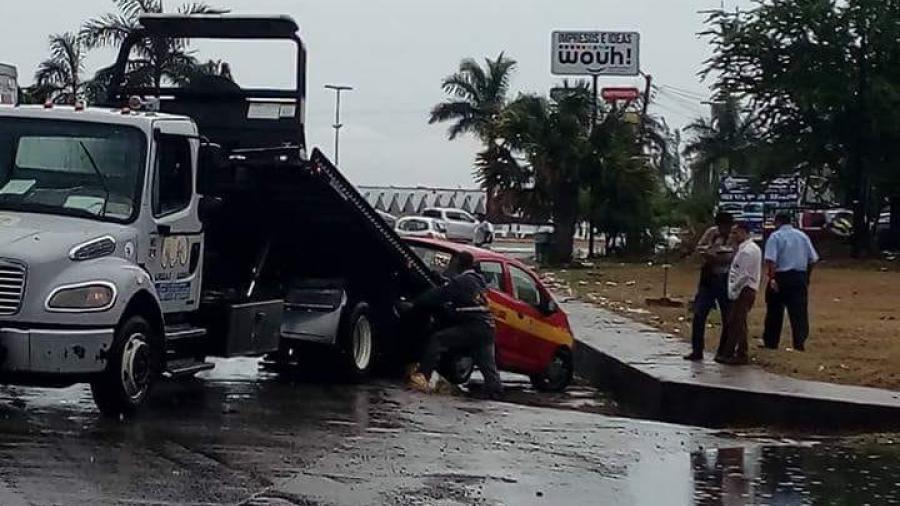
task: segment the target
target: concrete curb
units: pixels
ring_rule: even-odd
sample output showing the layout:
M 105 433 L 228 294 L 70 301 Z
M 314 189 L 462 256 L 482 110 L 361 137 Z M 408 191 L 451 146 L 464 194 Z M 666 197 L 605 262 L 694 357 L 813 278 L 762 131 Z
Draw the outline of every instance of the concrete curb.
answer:
M 680 359 L 685 344 L 663 339 L 660 333 L 599 309 L 584 305 L 565 304 L 577 339 L 575 349 L 575 375 L 610 393 L 625 407 L 640 416 L 668 422 L 712 427 L 735 426 L 766 426 L 831 430 L 897 429 L 900 425 L 900 392 L 806 381 L 771 374 L 754 367 L 729 368 L 712 363 L 691 364 Z M 600 328 L 585 324 L 584 311 L 593 311 L 624 323 L 624 329 Z M 628 344 L 619 347 L 617 340 Z

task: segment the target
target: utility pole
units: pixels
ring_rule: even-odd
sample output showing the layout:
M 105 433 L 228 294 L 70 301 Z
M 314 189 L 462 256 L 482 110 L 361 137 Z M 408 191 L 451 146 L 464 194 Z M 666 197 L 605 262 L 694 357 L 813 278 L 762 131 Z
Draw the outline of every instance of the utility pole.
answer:
M 644 98 L 642 106 L 641 127 L 641 136 L 642 140 L 646 140 L 647 117 L 649 105 L 651 97 L 652 83 L 652 76 L 648 74 L 643 74 L 645 81 L 645 85 Z
M 589 198 L 590 206 L 588 220 L 588 258 L 593 259 L 595 255 L 595 228 L 593 202 L 593 188 L 591 188 Z M 592 117 L 590 135 L 593 135 L 594 130 L 597 126 L 599 101 L 598 78 L 598 74 L 592 74 L 592 92 L 593 96 L 592 111 Z
M 343 126 L 340 121 L 340 113 L 341 93 L 344 91 L 351 91 L 354 89 L 349 86 L 328 84 L 324 87 L 335 92 L 336 101 L 335 108 L 335 120 L 333 127 L 335 130 L 334 153 L 334 162 L 337 167 L 339 164 L 339 138 L 340 130 Z

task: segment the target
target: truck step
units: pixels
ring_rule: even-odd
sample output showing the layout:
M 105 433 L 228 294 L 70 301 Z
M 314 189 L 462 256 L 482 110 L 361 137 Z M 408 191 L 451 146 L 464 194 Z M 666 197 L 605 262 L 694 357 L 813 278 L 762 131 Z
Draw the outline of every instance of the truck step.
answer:
M 215 367 L 213 363 L 199 361 L 192 359 L 184 359 L 180 360 L 172 361 L 167 364 L 167 369 L 161 374 L 165 378 L 170 379 L 190 376 L 199 372 L 212 369 Z
M 207 334 L 207 329 L 195 327 L 185 324 L 181 325 L 167 326 L 165 330 L 166 338 L 167 342 L 176 341 L 186 339 L 193 339 L 205 337 Z

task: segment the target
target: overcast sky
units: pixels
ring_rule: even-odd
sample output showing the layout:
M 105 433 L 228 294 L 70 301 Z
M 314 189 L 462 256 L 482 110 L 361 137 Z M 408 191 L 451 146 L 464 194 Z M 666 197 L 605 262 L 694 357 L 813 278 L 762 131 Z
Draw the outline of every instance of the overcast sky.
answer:
M 356 88 L 342 100 L 341 168 L 356 184 L 472 186 L 471 165 L 478 146 L 473 139 L 446 141 L 446 126 L 427 124 L 428 110 L 443 97 L 439 84 L 444 76 L 454 71 L 462 57 L 492 57 L 503 51 L 519 62 L 513 83 L 514 92 L 545 92 L 560 79 L 550 76 L 550 33 L 554 30 L 635 30 L 641 32 L 641 66 L 664 89 L 653 109 L 677 127 L 704 113 L 700 98 L 709 91 L 695 76 L 708 52 L 708 43 L 695 35 L 703 28 L 701 10 L 719 7 L 721 0 L 212 0 L 213 5 L 232 9 L 235 13 L 290 14 L 298 21 L 309 52 L 307 128 L 310 145 L 321 147 L 330 156 L 333 150 L 333 96 L 322 87 L 327 83 L 349 84 Z M 83 20 L 115 9 L 114 0 L 4 0 L 0 17 L 0 61 L 18 66 L 22 83 L 29 84 L 37 63 L 47 56 L 46 41 L 48 34 L 78 29 Z M 286 54 L 282 47 L 236 48 L 232 46 L 203 44 L 201 56 L 231 60 L 237 80 L 243 84 L 284 83 Z M 91 58 L 88 73 L 112 61 L 111 52 L 97 52 Z M 639 84 L 630 78 L 604 78 L 600 86 Z M 750 0 L 726 0 L 726 7 L 747 6 Z M 167 7 L 174 8 L 179 2 L 166 0 Z

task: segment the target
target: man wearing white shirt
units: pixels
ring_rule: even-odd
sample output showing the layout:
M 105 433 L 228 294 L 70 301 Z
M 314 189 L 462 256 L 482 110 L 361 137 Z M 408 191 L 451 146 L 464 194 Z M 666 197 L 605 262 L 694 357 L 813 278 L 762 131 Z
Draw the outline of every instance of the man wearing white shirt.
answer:
M 746 222 L 739 222 L 733 226 L 731 236 L 733 243 L 739 245 L 729 271 L 728 284 L 728 295 L 731 305 L 725 325 L 724 334 L 725 341 L 720 353 L 716 358 L 716 362 L 733 365 L 743 365 L 749 362 L 748 351 L 748 328 L 747 319 L 754 304 L 760 284 L 762 265 L 762 251 L 751 238 L 749 226 Z

